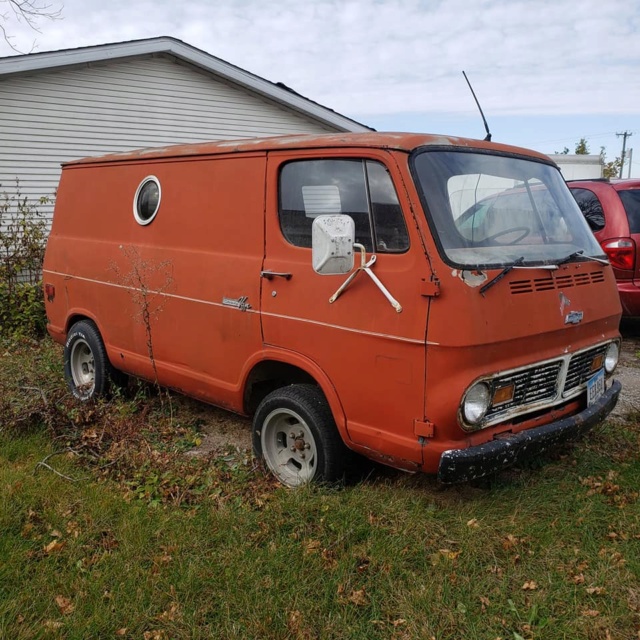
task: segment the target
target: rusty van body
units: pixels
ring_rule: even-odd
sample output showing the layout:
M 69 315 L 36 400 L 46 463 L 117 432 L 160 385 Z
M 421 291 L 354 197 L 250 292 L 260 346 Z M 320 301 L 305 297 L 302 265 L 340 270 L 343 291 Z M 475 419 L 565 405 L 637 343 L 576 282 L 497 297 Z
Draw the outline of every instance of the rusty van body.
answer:
M 484 141 L 417 134 L 370 133 L 288 137 L 185 145 L 79 160 L 64 165 L 43 269 L 49 334 L 65 346 L 65 371 L 72 392 L 83 401 L 105 392 L 121 372 L 149 379 L 199 399 L 253 417 L 253 448 L 282 482 L 291 486 L 311 480 L 334 480 L 344 474 L 351 450 L 400 469 L 435 473 L 446 483 L 484 476 L 584 432 L 604 419 L 615 405 L 621 386 L 612 376 L 618 360 L 620 307 L 613 272 L 552 160 L 535 152 Z

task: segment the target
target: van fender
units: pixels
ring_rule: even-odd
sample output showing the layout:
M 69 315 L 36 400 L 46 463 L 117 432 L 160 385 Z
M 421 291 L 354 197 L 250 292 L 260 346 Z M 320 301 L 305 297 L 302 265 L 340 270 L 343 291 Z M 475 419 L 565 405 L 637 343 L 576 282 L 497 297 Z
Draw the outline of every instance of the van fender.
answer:
M 275 361 L 294 366 L 311 376 L 316 382 L 326 397 L 340 435 L 345 443 L 351 443 L 347 430 L 345 413 L 336 388 L 322 368 L 314 361 L 298 352 L 274 348 L 265 348 L 248 360 L 243 368 L 241 376 L 242 383 L 241 388 L 244 392 L 250 375 L 254 368 L 262 362 L 269 361 Z
M 75 307 L 68 310 L 65 320 L 64 331 L 65 338 L 68 333 L 75 322 L 79 321 L 79 319 L 89 319 L 96 325 L 106 347 L 106 342 L 102 327 L 95 314 L 84 308 Z

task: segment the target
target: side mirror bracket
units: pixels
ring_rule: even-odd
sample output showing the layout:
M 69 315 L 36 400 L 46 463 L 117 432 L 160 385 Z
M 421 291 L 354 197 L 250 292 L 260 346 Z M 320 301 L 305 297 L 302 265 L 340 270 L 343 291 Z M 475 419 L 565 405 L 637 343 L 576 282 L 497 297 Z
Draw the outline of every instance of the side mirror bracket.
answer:
M 360 265 L 349 276 L 329 300 L 330 304 L 334 303 L 360 273 L 365 272 L 373 281 L 397 313 L 402 313 L 402 308 L 398 301 L 394 298 L 371 269 L 377 259 L 374 253 L 367 262 L 366 249 L 362 244 L 355 243 L 355 225 L 353 219 L 346 215 L 321 215 L 314 220 L 312 228 L 312 262 L 314 271 L 322 275 L 339 274 L 345 274 L 352 270 L 354 265 L 354 250 L 358 250 L 360 254 Z

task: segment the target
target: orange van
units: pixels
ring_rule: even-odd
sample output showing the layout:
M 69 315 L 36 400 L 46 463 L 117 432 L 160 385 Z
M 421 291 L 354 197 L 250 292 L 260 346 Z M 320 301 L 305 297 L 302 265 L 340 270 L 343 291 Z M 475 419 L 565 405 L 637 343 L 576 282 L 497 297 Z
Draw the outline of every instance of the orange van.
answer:
M 253 418 L 254 451 L 283 484 L 293 486 L 313 480 L 332 481 L 343 476 L 352 451 L 400 469 L 436 473 L 444 484 L 485 476 L 583 433 L 603 420 L 616 404 L 622 386 L 612 378 L 618 360 L 621 307 L 611 266 L 589 229 L 555 164 L 543 154 L 489 142 L 419 134 L 370 133 L 271 138 L 186 145 L 78 160 L 64 165 L 43 268 L 49 334 L 64 346 L 65 373 L 72 393 L 83 402 L 105 393 L 125 372 Z

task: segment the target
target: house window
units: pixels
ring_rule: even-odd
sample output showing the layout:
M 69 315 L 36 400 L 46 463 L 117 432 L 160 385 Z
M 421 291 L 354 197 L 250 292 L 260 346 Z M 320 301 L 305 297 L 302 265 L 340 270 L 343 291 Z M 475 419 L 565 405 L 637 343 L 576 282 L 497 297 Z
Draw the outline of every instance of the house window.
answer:
M 139 185 L 134 198 L 133 209 L 134 216 L 137 222 L 141 225 L 147 225 L 153 221 L 159 209 L 161 198 L 161 189 L 159 181 L 155 176 L 148 176 Z
M 384 165 L 375 161 L 359 159 L 323 159 L 295 161 L 285 164 L 280 173 L 279 212 L 280 223 L 283 234 L 290 243 L 299 247 L 311 247 L 312 224 L 315 217 L 324 214 L 348 214 L 355 222 L 355 241 L 365 246 L 368 252 L 375 252 L 401 253 L 409 249 L 409 239 L 402 211 L 390 176 Z

